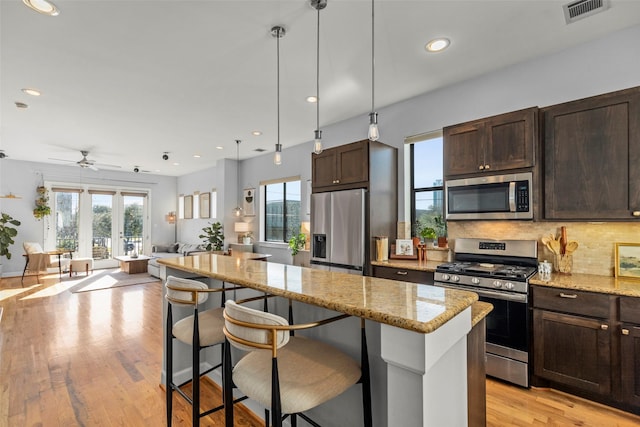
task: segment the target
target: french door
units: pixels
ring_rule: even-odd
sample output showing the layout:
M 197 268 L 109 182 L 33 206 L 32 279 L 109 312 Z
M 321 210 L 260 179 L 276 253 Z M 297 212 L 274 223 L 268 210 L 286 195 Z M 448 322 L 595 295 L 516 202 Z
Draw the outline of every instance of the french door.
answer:
M 118 264 L 114 257 L 121 255 L 143 254 L 150 252 L 150 237 L 148 231 L 148 193 L 140 191 L 129 191 L 117 188 L 69 188 L 52 186 L 52 223 L 48 224 L 45 236 L 45 245 L 48 249 L 61 248 L 73 250 L 75 256 L 94 258 L 94 268 L 105 268 L 114 267 Z

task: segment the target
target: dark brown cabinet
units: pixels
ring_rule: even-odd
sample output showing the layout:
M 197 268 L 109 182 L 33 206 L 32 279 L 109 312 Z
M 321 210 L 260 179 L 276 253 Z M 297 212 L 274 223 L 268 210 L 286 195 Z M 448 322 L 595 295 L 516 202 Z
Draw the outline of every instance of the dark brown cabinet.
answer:
M 312 186 L 314 192 L 366 187 L 366 185 L 369 180 L 369 140 L 364 140 L 337 147 L 326 149 L 320 154 L 312 156 Z
M 545 166 L 544 211 L 545 219 L 578 220 L 629 220 L 640 217 L 640 88 L 634 88 L 543 108 L 541 112 L 544 129 L 544 162 Z
M 433 272 L 402 268 L 373 265 L 373 277 L 416 283 L 432 285 L 434 284 L 434 276 Z
M 636 298 L 622 297 L 620 300 L 620 317 L 622 322 L 620 331 L 621 347 L 621 366 L 622 394 L 624 402 L 636 408 L 640 408 L 640 301 Z
M 538 107 L 525 109 L 443 128 L 444 156 L 444 177 L 473 174 L 484 174 L 509 170 L 534 167 L 536 158 L 536 149 L 538 137 Z

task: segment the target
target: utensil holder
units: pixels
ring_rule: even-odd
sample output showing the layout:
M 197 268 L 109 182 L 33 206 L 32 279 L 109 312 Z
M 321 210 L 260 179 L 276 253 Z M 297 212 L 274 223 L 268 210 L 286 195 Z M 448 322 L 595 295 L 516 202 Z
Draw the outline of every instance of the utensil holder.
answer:
M 567 274 L 571 274 L 572 269 L 573 259 L 572 254 L 556 254 L 556 270 L 560 273 Z

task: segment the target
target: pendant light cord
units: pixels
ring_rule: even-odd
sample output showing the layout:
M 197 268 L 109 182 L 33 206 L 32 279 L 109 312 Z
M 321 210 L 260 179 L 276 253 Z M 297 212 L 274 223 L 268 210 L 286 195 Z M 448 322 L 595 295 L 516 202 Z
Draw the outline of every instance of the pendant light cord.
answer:
M 372 48 L 372 52 L 371 56 L 372 60 L 372 104 L 371 113 L 375 112 L 375 34 L 374 27 L 375 23 L 374 18 L 374 0 L 372 0 L 371 5 L 371 16 L 372 28 L 371 26 L 372 42 L 371 46 Z
M 280 37 L 281 29 L 278 27 L 276 36 L 277 40 L 277 141 L 278 147 L 280 144 Z
M 240 205 L 239 200 L 238 194 L 239 195 L 240 188 L 240 184 L 239 165 L 239 145 L 241 141 L 240 140 L 236 140 L 237 150 L 237 162 L 236 166 L 237 176 L 237 206 L 239 209 Z
M 316 82 L 316 124 L 317 122 L 316 130 L 319 130 L 319 105 L 320 101 L 319 90 L 319 80 L 320 76 L 319 71 L 320 73 L 319 61 L 320 55 L 319 51 L 320 47 L 320 9 L 318 6 L 317 13 L 317 47 L 316 51 L 317 55 L 316 62 L 316 73 L 317 77 Z

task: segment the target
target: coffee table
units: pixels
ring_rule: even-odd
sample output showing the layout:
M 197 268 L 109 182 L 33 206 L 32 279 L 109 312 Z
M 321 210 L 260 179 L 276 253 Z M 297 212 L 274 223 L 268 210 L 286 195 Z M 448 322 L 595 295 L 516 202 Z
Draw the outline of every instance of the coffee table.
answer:
M 152 258 L 144 255 L 140 255 L 135 258 L 128 256 L 119 256 L 113 257 L 120 262 L 120 269 L 125 272 L 129 274 L 146 273 L 147 269 L 148 261 Z

